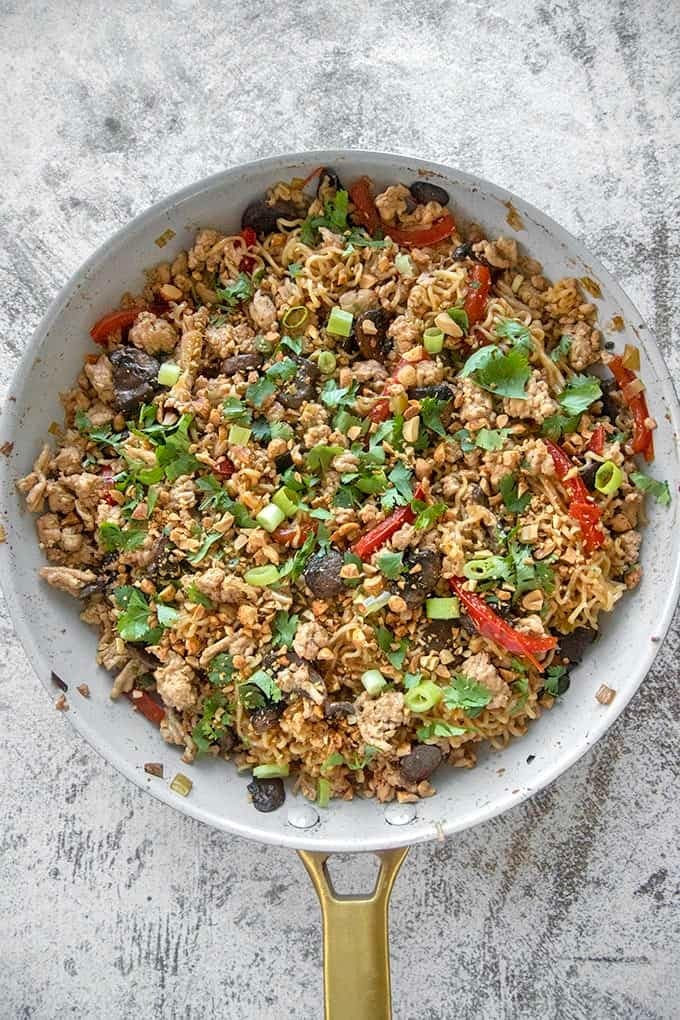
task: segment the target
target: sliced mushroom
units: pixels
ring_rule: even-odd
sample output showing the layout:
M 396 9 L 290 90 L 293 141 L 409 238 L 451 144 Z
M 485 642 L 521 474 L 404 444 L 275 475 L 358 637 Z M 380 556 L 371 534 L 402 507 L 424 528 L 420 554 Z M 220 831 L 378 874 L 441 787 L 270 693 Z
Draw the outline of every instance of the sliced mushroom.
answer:
M 400 770 L 403 777 L 409 783 L 417 784 L 429 778 L 441 763 L 443 756 L 440 748 L 436 745 L 423 744 L 416 746 L 412 752 L 401 759 Z
M 600 381 L 602 394 L 600 400 L 602 407 L 602 413 L 608 417 L 613 423 L 621 411 L 621 405 L 618 398 L 620 392 L 614 379 L 605 379 Z
M 432 549 L 419 549 L 407 553 L 403 560 L 408 569 L 400 579 L 397 590 L 409 606 L 420 605 L 436 586 L 441 575 L 441 556 Z
M 450 198 L 448 192 L 439 186 L 425 180 L 417 180 L 412 183 L 409 188 L 411 194 L 417 203 L 425 205 L 430 202 L 436 202 L 443 206 L 448 205 Z
M 356 714 L 356 710 L 354 704 L 349 701 L 341 701 L 337 702 L 326 703 L 325 712 L 326 718 L 350 717 Z
M 295 359 L 298 364 L 298 372 L 290 384 L 279 392 L 278 397 L 279 402 L 287 409 L 299 410 L 303 403 L 313 401 L 316 396 L 316 382 L 319 377 L 319 369 L 314 363 L 307 359 L 299 357 Z
M 452 621 L 448 620 L 433 620 L 428 621 L 424 633 L 424 643 L 427 648 L 437 651 L 450 647 L 453 643 L 452 630 Z
M 559 641 L 559 647 L 560 655 L 568 660 L 573 664 L 577 664 L 581 662 L 587 649 L 596 638 L 598 632 L 588 627 L 582 627 L 576 629 L 569 634 L 560 636 Z
M 310 559 L 303 573 L 303 578 L 312 592 L 317 598 L 329 600 L 334 598 L 346 590 L 344 583 L 340 575 L 344 562 L 342 554 L 336 550 L 330 550 L 324 553 L 318 553 Z
M 273 728 L 278 722 L 283 710 L 285 706 L 281 701 L 276 705 L 268 705 L 254 710 L 250 715 L 250 722 L 256 732 L 261 733 Z
M 422 400 L 428 398 L 433 398 L 442 401 L 450 402 L 454 397 L 454 392 L 451 386 L 444 383 L 421 387 L 412 387 L 408 392 L 409 398 L 415 400 Z
M 579 470 L 578 473 L 580 477 L 589 490 L 594 490 L 595 486 L 595 477 L 600 466 L 600 463 L 591 460 L 586 462 Z
M 252 803 L 256 810 L 265 813 L 269 813 L 281 807 L 285 800 L 285 789 L 281 778 L 262 779 L 254 778 L 247 788 L 252 798 Z
M 226 375 L 232 375 L 238 372 L 244 373 L 259 368 L 263 362 L 263 355 L 258 353 L 252 353 L 248 354 L 241 354 L 232 356 L 226 359 L 222 363 L 222 373 Z
M 324 202 L 335 195 L 337 191 L 342 189 L 342 184 L 336 172 L 331 167 L 324 167 L 319 175 L 316 196 Z
M 391 316 L 382 308 L 366 310 L 356 317 L 354 324 L 354 336 L 362 356 L 367 360 L 383 360 L 391 348 L 391 344 L 387 336 L 387 331 L 391 321 Z
M 277 222 L 279 218 L 291 219 L 300 218 L 301 210 L 292 202 L 278 202 L 274 205 L 270 205 L 262 198 L 249 204 L 243 212 L 241 223 L 242 228 L 251 227 L 260 237 L 277 231 Z
M 134 411 L 143 403 L 152 399 L 158 386 L 157 379 L 160 364 L 158 360 L 140 349 L 129 347 L 120 347 L 108 356 L 113 367 L 114 405 L 117 409 L 128 413 Z

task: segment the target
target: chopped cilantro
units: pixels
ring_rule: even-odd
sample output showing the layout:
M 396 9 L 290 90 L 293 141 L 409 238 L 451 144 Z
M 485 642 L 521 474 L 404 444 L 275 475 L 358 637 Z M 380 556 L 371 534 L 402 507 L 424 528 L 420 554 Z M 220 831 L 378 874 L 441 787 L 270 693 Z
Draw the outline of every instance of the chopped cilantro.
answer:
M 157 603 L 156 606 L 157 617 L 159 622 L 162 627 L 167 628 L 172 627 L 176 623 L 180 616 L 180 612 L 176 609 L 162 603 Z
M 130 527 L 124 530 L 116 523 L 106 521 L 99 526 L 98 536 L 106 552 L 117 550 L 128 552 L 139 548 L 145 540 L 147 533 L 144 529 Z
M 303 343 L 301 337 L 293 337 L 285 335 L 280 339 L 279 348 L 286 348 L 296 355 L 301 355 Z
M 200 605 L 208 609 L 212 609 L 214 605 L 211 599 L 199 590 L 193 582 L 188 585 L 184 592 L 186 600 L 191 603 Z
M 462 329 L 466 335 L 469 331 L 469 321 L 468 316 L 464 309 L 465 308 L 454 306 L 447 309 L 447 313 L 452 320 Z
M 288 577 L 293 581 L 297 580 L 303 572 L 307 563 L 314 551 L 317 543 L 317 536 L 313 531 L 306 539 L 302 546 L 279 570 L 279 581 L 283 580 Z
M 232 499 L 214 475 L 210 474 L 197 480 L 196 485 L 199 490 L 206 493 L 199 506 L 199 510 L 204 511 L 210 509 L 220 514 L 229 512 L 234 516 L 237 527 L 242 528 L 257 528 L 256 522 L 251 518 L 247 509 L 244 505 Z
M 360 557 L 354 553 L 348 551 L 344 553 L 343 558 L 344 564 L 352 564 L 356 566 L 358 571 L 356 578 L 343 578 L 343 582 L 350 587 L 354 587 L 361 583 L 363 567 L 363 563 Z
M 264 707 L 267 703 L 276 704 L 282 700 L 282 692 L 269 672 L 263 670 L 259 670 L 249 677 L 247 681 L 239 685 L 239 698 L 242 704 L 249 710 Z
M 134 643 L 155 644 L 160 638 L 163 632 L 162 626 L 149 626 L 150 607 L 143 593 L 137 588 L 133 586 L 124 586 L 114 589 L 114 597 L 118 606 L 123 610 L 117 620 L 117 626 L 118 632 L 124 641 Z
M 276 391 L 275 383 L 265 374 L 257 382 L 250 384 L 246 390 L 246 399 L 256 407 L 261 407 L 269 397 L 273 395 Z
M 225 399 L 222 405 L 222 415 L 227 422 L 246 425 L 250 425 L 252 420 L 252 413 L 243 403 L 238 397 L 233 396 Z
M 437 720 L 417 729 L 417 737 L 420 742 L 425 742 L 430 739 L 435 738 L 441 738 L 461 736 L 468 732 L 467 728 L 450 724 L 442 720 Z
M 630 479 L 637 488 L 644 493 L 650 493 L 659 505 L 669 506 L 671 502 L 671 494 L 668 482 L 655 480 L 647 476 L 642 472 L 637 471 L 630 474 Z
M 556 346 L 550 353 L 550 359 L 555 363 L 566 360 L 572 345 L 572 338 L 566 334 L 561 336 L 559 342 Z
M 406 638 L 402 638 L 398 643 L 392 632 L 387 627 L 379 626 L 375 628 L 376 639 L 379 647 L 384 654 L 390 664 L 397 670 L 401 670 L 408 648 L 408 642 Z M 392 646 L 397 645 L 396 649 Z
M 530 331 L 527 326 L 515 320 L 505 318 L 496 323 L 495 332 L 497 336 L 511 340 L 514 346 L 522 349 L 526 351 L 531 351 L 533 347 Z
M 555 442 L 559 441 L 562 436 L 571 434 L 577 430 L 580 420 L 580 415 L 567 417 L 566 415 L 557 414 L 547 417 L 544 421 L 541 428 L 541 434 Z
M 381 504 L 384 509 L 392 509 L 396 506 L 408 503 L 413 499 L 413 493 L 411 484 L 412 472 L 401 462 L 397 462 L 387 476 L 387 478 L 393 488 L 384 493 L 381 500 Z
M 387 578 L 393 580 L 397 578 L 403 573 L 406 568 L 403 562 L 403 552 L 383 552 L 376 560 L 377 565 L 382 574 Z
M 234 308 L 239 304 L 252 298 L 253 294 L 253 286 L 250 278 L 246 273 L 240 272 L 235 281 L 229 283 L 224 287 L 216 287 L 215 292 L 221 305 L 225 305 L 230 308 Z
M 447 510 L 447 504 L 441 503 L 427 504 L 419 500 L 415 500 L 411 502 L 411 509 L 417 514 L 412 526 L 417 530 L 424 530 L 432 526 Z
M 274 629 L 275 633 L 272 643 L 273 647 L 287 646 L 289 649 L 292 645 L 300 618 L 298 614 L 289 614 L 286 610 L 277 611 L 274 621 Z
M 512 711 L 512 715 L 516 714 L 522 710 L 526 704 L 529 694 L 529 681 L 527 676 L 523 675 L 512 684 L 513 692 L 518 696 Z
M 271 380 L 278 381 L 288 381 L 294 377 L 298 371 L 298 365 L 291 357 L 285 357 L 280 360 L 273 363 L 270 367 L 266 369 L 266 377 Z
M 474 445 L 486 451 L 496 451 L 501 449 L 510 434 L 510 430 L 505 428 L 494 430 L 492 429 L 482 428 L 475 433 L 475 438 Z
M 302 272 L 303 267 L 302 263 L 297 262 L 293 262 L 288 265 L 287 270 L 289 276 L 294 279 Z
M 554 697 L 558 697 L 565 693 L 569 687 L 569 675 L 566 667 L 559 665 L 548 666 L 544 680 L 544 687 L 545 691 Z
M 471 717 L 478 715 L 481 710 L 487 706 L 492 699 L 492 693 L 486 686 L 462 674 L 455 674 L 452 683 L 444 691 L 444 703 L 448 709 L 462 709 Z
M 205 699 L 202 709 L 203 715 L 192 731 L 192 738 L 199 752 L 199 753 L 207 753 L 212 745 L 218 743 L 225 734 L 227 729 L 233 722 L 233 710 L 228 700 L 221 692 L 217 691 Z
M 309 471 L 325 473 L 329 468 L 332 462 L 336 457 L 344 452 L 344 447 L 337 445 L 319 445 L 312 448 L 307 454 L 305 460 L 305 465 Z
M 192 565 L 196 565 L 202 561 L 214 544 L 223 538 L 222 532 L 212 531 L 206 534 L 198 550 L 186 558 Z
M 522 513 L 526 510 L 532 499 L 532 495 L 531 491 L 527 491 L 520 497 L 518 494 L 518 483 L 515 474 L 507 474 L 501 479 L 499 488 L 506 508 L 513 513 Z
M 353 404 L 356 398 L 358 387 L 358 383 L 354 383 L 349 387 L 340 387 L 333 379 L 329 379 L 325 384 L 320 393 L 320 399 L 328 408 L 342 408 Z
M 318 243 L 320 227 L 325 227 L 337 234 L 343 234 L 348 228 L 347 218 L 348 208 L 348 191 L 340 189 L 336 192 L 335 196 L 325 202 L 323 215 L 307 218 L 302 224 L 300 230 L 300 239 L 303 244 L 314 245 Z
M 235 671 L 231 654 L 222 652 L 217 654 L 210 662 L 207 669 L 208 680 L 213 686 L 220 687 L 224 686 L 232 680 Z
M 461 428 L 454 433 L 452 438 L 456 440 L 459 444 L 463 453 L 470 453 L 476 448 L 476 444 L 472 437 L 472 433 L 466 428 Z
M 600 398 L 602 394 L 600 382 L 595 376 L 577 374 L 568 380 L 565 388 L 558 398 L 560 405 L 568 416 L 580 415 L 593 403 Z
M 192 420 L 192 416 L 183 414 L 171 434 L 165 433 L 165 442 L 156 448 L 156 458 L 158 466 L 163 468 L 166 478 L 172 482 L 182 475 L 191 475 L 201 467 L 200 462 L 189 451 L 190 442 L 188 430 Z
M 509 398 L 526 399 L 525 388 L 531 372 L 526 352 L 518 346 L 504 355 L 499 348 L 492 344 L 479 349 L 468 358 L 460 373 L 461 377 L 471 377 L 481 387 L 498 396 Z
M 427 429 L 441 436 L 445 436 L 446 432 L 440 417 L 442 410 L 446 407 L 449 402 L 430 397 L 426 397 L 420 403 L 420 413 L 423 423 Z

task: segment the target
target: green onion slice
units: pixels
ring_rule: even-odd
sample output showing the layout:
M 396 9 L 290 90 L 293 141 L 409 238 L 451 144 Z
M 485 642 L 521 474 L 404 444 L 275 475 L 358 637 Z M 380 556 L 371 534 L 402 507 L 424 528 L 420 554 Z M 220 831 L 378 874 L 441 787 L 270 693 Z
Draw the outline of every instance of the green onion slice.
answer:
M 282 764 L 264 764 L 254 767 L 252 775 L 256 778 L 284 778 L 289 776 L 289 765 L 286 763 Z
M 279 572 L 275 565 L 271 564 L 266 565 L 253 568 L 246 572 L 244 579 L 247 584 L 258 587 L 270 586 L 276 583 L 279 579 Z
M 321 372 L 326 375 L 330 375 L 334 372 L 336 365 L 336 356 L 330 351 L 323 351 L 319 354 L 318 361 L 318 367 Z
M 263 508 L 255 517 L 256 522 L 269 533 L 274 532 L 279 525 L 285 520 L 285 513 L 279 506 L 274 503 L 270 503 Z
M 317 792 L 317 805 L 321 808 L 326 808 L 329 806 L 330 798 L 330 781 L 321 777 L 318 781 Z
M 327 331 L 332 334 L 345 337 L 349 337 L 351 333 L 353 321 L 353 314 L 336 306 L 331 310 L 327 324 Z
M 439 353 L 443 350 L 444 334 L 442 330 L 436 327 L 430 327 L 423 332 L 423 345 L 426 351 L 432 354 Z
M 387 682 L 381 672 L 376 669 L 365 671 L 361 678 L 361 682 L 368 694 L 372 696 L 379 694 L 381 690 L 385 687 Z
M 426 599 L 426 615 L 428 619 L 437 620 L 449 620 L 459 618 L 460 614 L 459 601 L 457 597 L 434 597 Z
M 471 580 L 483 580 L 502 576 L 505 565 L 503 558 L 499 556 L 489 556 L 481 559 L 473 559 L 465 564 L 463 570 L 465 577 Z
M 178 380 L 181 373 L 181 368 L 176 364 L 167 360 L 160 367 L 157 378 L 158 383 L 163 386 L 172 387 Z
M 298 509 L 297 501 L 295 499 L 295 495 L 290 489 L 283 487 L 274 494 L 271 501 L 281 510 L 287 518 L 296 514 Z
M 228 435 L 228 443 L 231 445 L 246 445 L 251 437 L 251 430 L 239 425 L 231 425 Z
M 598 469 L 595 478 L 595 488 L 601 493 L 608 496 L 613 495 L 619 488 L 623 480 L 623 471 L 612 461 L 605 461 Z
M 404 696 L 404 701 L 411 712 L 418 714 L 424 714 L 434 707 L 442 700 L 443 692 L 433 681 L 423 681 L 415 687 L 406 692 Z
M 288 329 L 296 330 L 302 327 L 307 321 L 309 314 L 308 310 L 304 305 L 295 306 L 287 310 L 282 319 L 282 324 Z

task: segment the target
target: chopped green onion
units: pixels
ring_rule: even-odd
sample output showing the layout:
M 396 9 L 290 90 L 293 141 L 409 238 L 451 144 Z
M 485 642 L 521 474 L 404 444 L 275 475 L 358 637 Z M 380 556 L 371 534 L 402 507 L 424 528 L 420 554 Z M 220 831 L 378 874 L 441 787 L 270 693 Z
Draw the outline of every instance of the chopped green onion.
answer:
M 606 461 L 599 466 L 595 478 L 595 487 L 601 493 L 608 496 L 614 494 L 619 488 L 623 480 L 623 471 L 612 461 Z
M 439 703 L 443 696 L 443 690 L 431 681 L 424 681 L 409 690 L 404 694 L 404 702 L 411 712 L 418 714 L 424 714 Z
M 374 696 L 378 694 L 386 685 L 387 681 L 378 669 L 365 671 L 361 677 L 361 683 L 369 695 Z
M 388 602 L 391 596 L 390 591 L 385 591 L 375 596 L 361 597 L 357 600 L 362 603 L 364 615 L 369 615 L 382 609 Z
M 294 495 L 290 490 L 283 487 L 274 494 L 272 498 L 272 503 L 276 505 L 283 513 L 287 517 L 292 516 L 297 513 L 298 508 L 297 504 L 292 497 Z
M 460 614 L 459 601 L 457 597 L 434 597 L 426 599 L 426 615 L 428 619 L 435 620 L 449 620 L 459 618 Z
M 194 783 L 186 776 L 178 772 L 170 783 L 170 788 L 175 792 L 185 797 L 190 793 Z
M 466 333 L 469 331 L 469 320 L 464 308 L 455 306 L 448 309 L 447 313 L 452 320 Z
M 402 276 L 409 277 L 413 277 L 415 274 L 414 266 L 410 256 L 404 253 L 400 253 L 395 257 L 394 262 L 395 267 Z
M 336 306 L 331 311 L 327 324 L 327 331 L 332 334 L 345 337 L 349 337 L 351 333 L 353 321 L 353 314 Z
M 289 765 L 285 763 L 280 765 L 274 764 L 265 764 L 259 765 L 253 768 L 253 777 L 262 779 L 271 778 L 283 778 L 289 776 Z
M 286 515 L 282 509 L 274 503 L 270 503 L 263 508 L 255 517 L 256 522 L 269 533 L 274 532 L 279 525 L 284 521 Z
M 279 579 L 279 570 L 272 564 L 265 565 L 253 568 L 246 572 L 244 579 L 247 584 L 259 587 L 269 586 L 275 584 Z
M 471 580 L 483 580 L 502 576 L 505 565 L 503 558 L 498 556 L 489 556 L 484 558 L 471 560 L 464 565 L 463 572 L 465 577 Z
M 442 330 L 436 327 L 430 327 L 423 332 L 423 344 L 425 351 L 431 354 L 439 353 L 443 350 L 444 335 Z
M 267 354 L 271 354 L 274 349 L 275 344 L 264 336 L 257 336 L 255 343 L 256 350 L 260 353 Z
M 228 443 L 231 445 L 246 445 L 251 437 L 251 430 L 239 425 L 231 425 L 228 435 Z
M 317 364 L 319 369 L 323 374 L 328 375 L 332 374 L 334 372 L 336 365 L 336 356 L 330 351 L 322 351 L 319 355 Z
M 326 808 L 329 806 L 330 796 L 330 783 L 327 779 L 321 778 L 318 780 L 317 793 L 317 805 L 321 808 Z
M 181 367 L 171 361 L 166 361 L 161 365 L 157 376 L 157 380 L 160 385 L 168 387 L 172 387 L 177 381 L 181 373 Z
M 282 324 L 289 329 L 298 329 L 304 325 L 307 320 L 309 313 L 305 306 L 295 306 L 287 310 L 282 319 Z

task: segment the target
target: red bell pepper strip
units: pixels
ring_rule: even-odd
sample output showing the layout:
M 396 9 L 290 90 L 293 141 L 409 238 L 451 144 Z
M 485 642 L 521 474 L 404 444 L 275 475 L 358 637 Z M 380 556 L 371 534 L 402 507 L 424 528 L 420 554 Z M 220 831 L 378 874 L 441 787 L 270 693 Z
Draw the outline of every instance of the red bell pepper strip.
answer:
M 224 460 L 216 464 L 216 470 L 219 475 L 225 478 L 231 477 L 235 471 L 235 467 L 231 460 L 225 458 Z
M 164 708 L 147 693 L 138 689 L 127 693 L 128 698 L 137 709 L 150 721 L 158 726 L 165 717 L 166 713 Z
M 447 212 L 428 227 L 402 228 L 385 224 L 383 228 L 385 233 L 397 244 L 408 247 L 424 247 L 433 245 L 445 239 L 455 232 L 456 228 L 455 222 L 451 214 Z
M 589 553 L 600 547 L 605 542 L 605 536 L 600 525 L 601 517 L 601 511 L 592 498 L 582 478 L 577 474 L 570 477 L 566 477 L 569 472 L 573 470 L 574 466 L 567 454 L 552 441 L 546 439 L 544 441 L 551 455 L 557 475 L 570 499 L 569 508 L 569 513 L 580 525 L 585 551 Z
M 479 634 L 499 645 L 506 650 L 527 659 L 541 673 L 545 667 L 534 656 L 551 650 L 557 646 L 556 638 L 548 636 L 544 637 L 523 633 L 513 628 L 494 612 L 482 597 L 465 589 L 465 578 L 449 578 L 450 587 L 459 599 Z
M 249 249 L 257 243 L 257 235 L 255 229 L 249 226 L 246 226 L 241 230 L 240 235 Z
M 476 263 L 471 270 L 471 278 L 468 288 L 468 292 L 465 300 L 464 309 L 467 315 L 470 327 L 484 318 L 486 310 L 491 282 L 491 276 L 489 268 L 484 265 Z
M 349 187 L 349 196 L 355 207 L 354 215 L 372 236 L 381 225 L 381 220 L 372 197 L 370 177 L 362 176 Z
M 609 362 L 608 366 L 623 393 L 624 399 L 633 416 L 633 433 L 632 448 L 634 453 L 642 453 L 648 463 L 654 459 L 653 433 L 646 423 L 650 417 L 644 391 L 630 397 L 626 396 L 626 387 L 637 380 L 636 374 L 624 366 L 620 356 L 615 356 Z
M 111 333 L 124 329 L 133 325 L 138 315 L 143 311 L 151 311 L 157 314 L 161 314 L 167 310 L 166 306 L 158 304 L 148 307 L 138 306 L 109 313 L 96 322 L 90 330 L 90 335 L 96 343 L 105 343 Z
M 602 455 L 604 450 L 605 434 L 604 429 L 602 425 L 598 425 L 593 432 L 588 445 L 589 450 L 598 455 Z
M 407 505 L 399 508 L 392 513 L 381 522 L 372 528 L 353 545 L 352 551 L 363 560 L 367 559 L 404 525 L 412 523 L 416 517 L 416 513 L 412 510 L 411 505 Z M 414 500 L 423 500 L 424 491 L 420 484 L 414 494 Z
M 296 549 L 300 548 L 304 543 L 311 533 L 316 528 L 316 524 L 312 524 L 308 519 L 302 519 L 299 521 L 290 521 L 283 523 L 276 528 L 272 534 L 272 538 L 279 544 Z
M 389 417 L 390 411 L 390 401 L 389 397 L 381 397 L 375 403 L 369 415 L 371 421 L 378 423 L 385 421 Z M 397 380 L 398 375 L 404 366 L 417 364 L 429 359 L 428 353 L 423 349 L 421 356 L 415 361 L 410 361 L 404 358 L 400 359 L 391 375 L 390 380 Z M 385 389 L 388 389 L 386 384 Z

